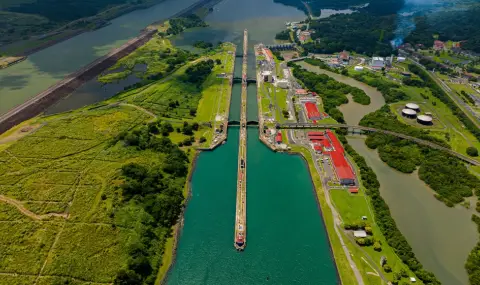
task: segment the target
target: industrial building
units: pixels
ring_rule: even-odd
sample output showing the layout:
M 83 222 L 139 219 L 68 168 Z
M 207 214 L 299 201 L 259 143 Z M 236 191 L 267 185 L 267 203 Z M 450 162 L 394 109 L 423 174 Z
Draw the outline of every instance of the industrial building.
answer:
M 273 80 L 272 71 L 266 70 L 261 73 L 264 83 L 265 82 L 271 82 L 269 83 L 273 82 Z
M 276 80 L 275 82 L 276 86 L 280 88 L 285 89 L 289 88 L 289 81 L 284 79 L 280 79 L 282 80 Z
M 433 124 L 433 120 L 432 117 L 424 115 L 421 115 L 417 117 L 417 122 L 424 125 L 431 125 Z
M 420 110 L 420 109 L 419 105 L 412 103 L 407 103 L 405 106 L 406 109 L 410 109 L 416 111 L 414 112 L 419 112 Z
M 370 63 L 370 67 L 373 69 L 381 69 L 385 67 L 385 59 L 382 57 L 373 57 Z
M 402 110 L 402 115 L 405 117 L 413 119 L 416 118 L 417 114 L 415 110 L 405 108 L 405 109 Z
M 307 134 L 309 139 L 312 143 L 312 148 L 318 153 L 323 153 L 331 157 L 332 165 L 333 167 L 339 182 L 343 185 L 355 185 L 356 178 L 353 170 L 351 166 L 347 160 L 345 156 L 345 152 L 342 145 L 338 139 L 332 131 L 328 130 L 325 132 L 317 132 L 311 131 Z
M 318 109 L 315 103 L 309 102 L 305 102 L 304 105 L 308 119 L 311 120 L 318 120 L 322 119 L 322 118 Z

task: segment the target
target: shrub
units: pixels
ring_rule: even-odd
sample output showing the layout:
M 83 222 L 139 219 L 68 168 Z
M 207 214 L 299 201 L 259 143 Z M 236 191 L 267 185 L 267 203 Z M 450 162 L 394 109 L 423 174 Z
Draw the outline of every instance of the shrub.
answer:
M 474 147 L 468 147 L 466 150 L 466 152 L 469 156 L 476 157 L 478 156 L 478 150 Z

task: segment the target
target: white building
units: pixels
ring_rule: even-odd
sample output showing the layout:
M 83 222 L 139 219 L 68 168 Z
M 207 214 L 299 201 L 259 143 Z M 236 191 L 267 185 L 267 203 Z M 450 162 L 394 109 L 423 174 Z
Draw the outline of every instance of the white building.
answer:
M 264 82 L 273 82 L 272 72 L 267 70 L 268 71 L 263 71 L 262 73 L 262 77 Z
M 381 69 L 385 67 L 385 59 L 382 57 L 373 57 L 370 63 L 370 67 L 373 69 Z
M 363 71 L 364 67 L 362 66 L 355 66 L 354 69 L 356 71 Z
M 289 87 L 289 83 L 288 80 L 284 80 L 284 79 L 282 80 L 276 80 L 276 86 L 283 89 L 287 89 Z
M 406 60 L 406 58 L 404 57 L 397 57 L 397 62 L 405 62 Z
M 363 238 L 367 237 L 367 235 L 366 231 L 362 230 L 358 230 L 353 232 L 354 237 L 359 238 Z

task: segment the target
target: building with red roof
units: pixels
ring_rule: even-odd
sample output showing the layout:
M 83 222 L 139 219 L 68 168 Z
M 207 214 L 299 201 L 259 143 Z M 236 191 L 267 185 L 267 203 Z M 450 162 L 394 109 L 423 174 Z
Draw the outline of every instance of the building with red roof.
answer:
M 333 147 L 333 151 L 329 152 L 330 157 L 336 173 L 337 177 L 341 185 L 355 185 L 355 179 L 356 177 L 352 168 L 352 167 L 346 159 L 344 150 L 342 145 L 338 139 L 332 131 L 328 130 L 326 132 L 328 139 L 324 140 L 324 146 L 326 150 L 327 148 L 326 142 L 330 142 Z
M 433 49 L 438 50 L 443 50 L 445 47 L 445 43 L 441 41 L 437 40 L 435 40 L 434 43 Z
M 296 95 L 308 95 L 308 91 L 304 89 L 296 89 L 295 92 Z
M 278 132 L 275 138 L 276 143 L 278 144 L 282 143 L 282 133 L 280 132 Z
M 351 187 L 350 189 L 349 187 L 349 192 L 352 193 L 358 193 L 359 191 L 359 189 L 355 187 Z
M 320 120 L 321 118 L 320 113 L 315 103 L 308 102 L 304 103 L 308 119 L 313 120 Z

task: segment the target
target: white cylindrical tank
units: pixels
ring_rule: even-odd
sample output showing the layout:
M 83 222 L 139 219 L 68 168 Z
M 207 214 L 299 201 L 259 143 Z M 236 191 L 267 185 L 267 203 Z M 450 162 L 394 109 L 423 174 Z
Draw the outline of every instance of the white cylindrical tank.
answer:
M 421 115 L 417 117 L 417 121 L 421 124 L 427 125 L 431 125 L 433 120 L 432 117 L 424 115 Z
M 355 66 L 354 69 L 356 71 L 363 71 L 364 68 L 361 66 Z
M 405 108 L 405 109 L 402 110 L 402 115 L 405 117 L 411 118 L 415 118 L 417 114 L 415 110 Z
M 412 103 L 408 103 L 404 106 L 408 109 L 414 110 L 418 112 L 420 109 L 419 105 Z

